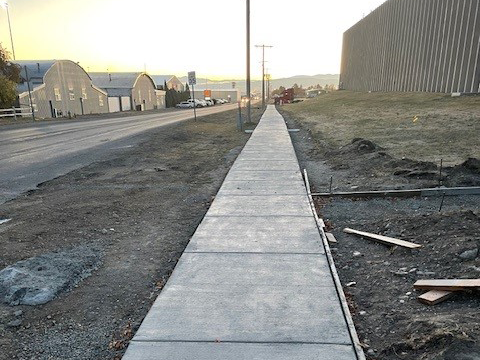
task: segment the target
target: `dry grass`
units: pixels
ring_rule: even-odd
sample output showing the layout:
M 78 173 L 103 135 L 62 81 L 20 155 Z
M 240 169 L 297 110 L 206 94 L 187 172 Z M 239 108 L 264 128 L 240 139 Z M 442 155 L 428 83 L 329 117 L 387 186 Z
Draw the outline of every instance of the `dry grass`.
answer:
M 404 157 L 437 163 L 442 159 L 447 166 L 457 164 L 469 157 L 480 157 L 480 96 L 460 97 L 454 98 L 444 94 L 410 93 L 364 93 L 345 91 L 338 91 L 296 104 L 285 105 L 282 109 L 295 119 L 300 121 L 313 132 L 316 138 L 326 141 L 331 146 L 336 147 L 346 144 L 356 137 L 360 137 L 371 140 L 383 147 L 391 154 L 398 158 Z

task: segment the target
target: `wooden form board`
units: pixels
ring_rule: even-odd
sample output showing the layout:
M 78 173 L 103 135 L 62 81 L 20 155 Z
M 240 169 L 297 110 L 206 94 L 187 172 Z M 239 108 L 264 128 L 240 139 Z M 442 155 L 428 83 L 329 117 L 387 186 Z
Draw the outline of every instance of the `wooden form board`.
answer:
M 435 279 L 431 280 L 419 280 L 415 282 L 414 287 L 415 289 L 434 290 L 457 291 L 468 289 L 480 289 L 480 279 Z
M 389 237 L 381 235 L 360 231 L 348 228 L 345 228 L 344 231 L 346 233 L 359 235 L 376 241 L 385 244 L 395 246 L 400 246 L 412 249 L 419 248 L 423 246 L 421 245 L 410 242 Z
M 454 292 L 450 291 L 436 290 L 431 290 L 423 294 L 418 297 L 418 301 L 428 305 L 435 305 L 446 300 L 452 296 L 453 296 Z
M 328 242 L 333 243 L 337 243 L 337 241 L 333 234 L 328 232 L 325 232 L 325 234 L 327 238 Z

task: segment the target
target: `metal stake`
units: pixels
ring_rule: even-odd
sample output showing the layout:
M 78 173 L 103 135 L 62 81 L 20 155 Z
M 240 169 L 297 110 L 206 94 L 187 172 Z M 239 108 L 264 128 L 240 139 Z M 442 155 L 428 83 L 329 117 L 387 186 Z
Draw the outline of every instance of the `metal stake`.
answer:
M 441 212 L 443 206 L 444 200 L 446 193 L 447 192 L 443 192 L 443 193 L 440 205 L 439 212 Z
M 332 193 L 332 188 L 333 180 L 333 176 L 331 176 L 330 181 L 329 189 L 329 193 Z

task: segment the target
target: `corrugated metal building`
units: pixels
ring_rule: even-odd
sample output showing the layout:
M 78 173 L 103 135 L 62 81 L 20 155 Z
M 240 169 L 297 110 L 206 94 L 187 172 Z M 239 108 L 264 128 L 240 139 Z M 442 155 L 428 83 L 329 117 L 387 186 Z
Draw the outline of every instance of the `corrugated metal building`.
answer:
M 406 91 L 479 93 L 480 82 L 480 0 L 389 0 L 344 33 L 340 81 L 339 88 L 344 89 L 362 91 Z
M 108 101 L 110 112 L 136 110 L 140 111 L 165 108 L 165 92 L 161 90 L 157 90 L 155 82 L 148 74 L 139 72 L 129 73 L 110 73 L 92 72 L 90 75 L 94 84 L 108 93 Z
M 173 89 L 177 91 L 181 92 L 185 91 L 185 87 L 183 83 L 174 75 L 151 75 L 151 76 L 156 84 L 157 85 L 157 89 L 161 88 L 163 89 L 165 82 L 166 82 L 168 89 Z
M 25 66 L 27 69 L 32 97 L 32 101 L 35 112 L 36 118 L 47 118 L 61 116 L 72 116 L 81 114 L 104 113 L 108 113 L 107 93 L 93 85 L 91 79 L 81 66 L 74 62 L 69 60 L 30 60 L 26 61 L 14 61 L 22 67 L 21 75 L 23 82 L 18 85 L 17 90 L 19 94 L 18 100 L 21 107 L 27 107 L 30 105 L 28 93 L 27 75 L 25 71 Z

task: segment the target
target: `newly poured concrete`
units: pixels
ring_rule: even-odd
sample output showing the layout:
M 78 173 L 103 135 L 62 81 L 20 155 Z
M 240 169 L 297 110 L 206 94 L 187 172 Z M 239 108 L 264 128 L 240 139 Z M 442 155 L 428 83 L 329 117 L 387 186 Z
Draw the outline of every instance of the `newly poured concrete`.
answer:
M 270 106 L 227 176 L 220 190 L 181 258 L 168 282 L 147 315 L 124 356 L 125 360 L 224 360 L 243 359 L 254 360 L 321 359 L 352 360 L 356 358 L 349 333 L 309 202 L 293 147 L 283 119 L 274 108 Z

